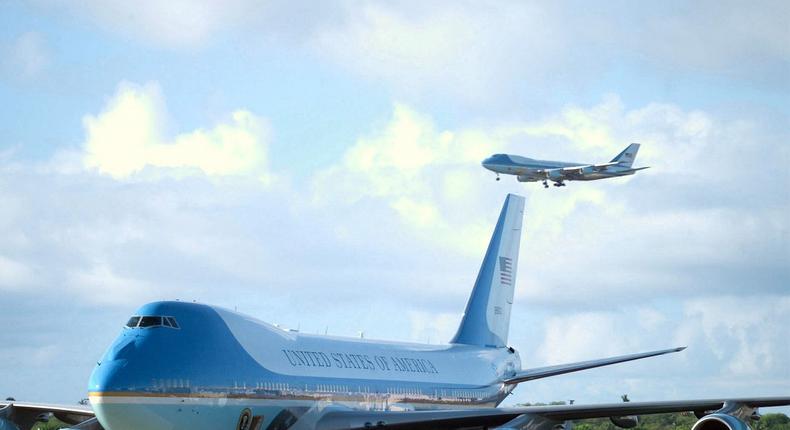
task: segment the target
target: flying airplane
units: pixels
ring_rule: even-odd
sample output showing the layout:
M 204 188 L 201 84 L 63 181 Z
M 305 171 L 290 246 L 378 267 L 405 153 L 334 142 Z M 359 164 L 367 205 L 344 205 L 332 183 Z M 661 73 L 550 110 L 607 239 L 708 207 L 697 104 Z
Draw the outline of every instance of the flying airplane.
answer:
M 415 344 L 306 334 L 283 329 L 235 311 L 205 304 L 171 301 L 148 303 L 137 310 L 98 362 L 89 380 L 89 397 L 95 418 L 82 409 L 49 409 L 45 406 L 8 403 L 0 411 L 0 417 L 29 417 L 48 411 L 65 418 L 90 418 L 72 428 L 77 429 L 136 430 L 143 429 L 236 430 L 445 429 L 500 429 L 567 430 L 569 420 L 606 417 L 622 429 L 636 426 L 640 414 L 692 411 L 700 418 L 692 430 L 743 430 L 757 416 L 757 407 L 790 405 L 790 397 L 647 402 L 505 408 L 496 407 L 522 382 L 682 351 L 681 347 L 522 370 L 519 353 L 507 343 L 516 277 L 525 198 L 509 194 L 505 201 L 456 334 L 447 344 Z
M 542 181 L 544 187 L 548 189 L 548 181 L 552 181 L 556 187 L 566 186 L 565 181 L 588 181 L 623 176 L 632 175 L 637 171 L 649 168 L 645 167 L 633 168 L 632 166 L 640 146 L 638 143 L 632 143 L 609 162 L 597 164 L 537 160 L 516 155 L 502 154 L 493 155 L 482 162 L 482 166 L 496 173 L 496 181 L 500 179 L 498 174 L 516 175 L 519 182 L 533 182 Z

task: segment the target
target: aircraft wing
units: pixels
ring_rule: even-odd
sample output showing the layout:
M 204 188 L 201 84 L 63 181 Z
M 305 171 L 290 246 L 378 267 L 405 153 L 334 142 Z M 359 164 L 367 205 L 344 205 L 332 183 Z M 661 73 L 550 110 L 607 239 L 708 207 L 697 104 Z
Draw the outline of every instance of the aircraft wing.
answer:
M 71 429 L 99 430 L 102 428 L 95 418 L 92 410 L 87 406 L 71 406 L 53 405 L 18 402 L 0 402 L 0 424 L 4 420 L 12 422 L 21 428 L 31 428 L 35 422 L 49 419 L 50 417 L 54 417 L 63 422 L 72 425 Z
M 518 372 L 513 376 L 505 380 L 505 384 L 516 384 L 527 381 L 537 379 L 594 368 L 630 361 L 671 353 L 683 351 L 687 347 L 678 347 L 674 348 L 612 357 L 573 363 L 563 364 L 530 369 Z
M 541 173 L 546 175 L 548 179 L 552 179 L 552 176 L 567 178 L 571 178 L 584 176 L 586 173 L 599 172 L 603 171 L 609 166 L 617 165 L 617 162 L 609 162 L 607 163 L 572 166 L 559 168 L 538 170 L 537 173 Z
M 742 419 L 747 419 L 755 408 L 790 405 L 790 397 L 773 397 L 769 398 L 689 400 L 679 401 L 635 402 L 591 405 L 566 405 L 536 406 L 517 408 L 490 408 L 430 411 L 388 411 L 384 412 L 340 410 L 327 412 L 317 423 L 316 430 L 363 429 L 377 428 L 386 429 L 440 429 L 451 430 L 474 427 L 497 429 L 534 428 L 543 428 L 543 425 L 561 424 L 569 420 L 681 412 L 694 412 L 699 416 L 712 412 L 733 417 L 737 414 Z M 740 415 L 743 410 L 747 411 L 747 418 Z
M 614 162 L 612 163 L 590 164 L 586 164 L 582 166 L 577 166 L 563 167 L 561 170 L 564 172 L 569 172 L 574 173 L 576 172 L 581 173 L 585 169 L 591 168 L 597 172 L 599 172 L 602 170 L 606 170 L 607 167 L 611 166 L 615 166 L 619 163 Z

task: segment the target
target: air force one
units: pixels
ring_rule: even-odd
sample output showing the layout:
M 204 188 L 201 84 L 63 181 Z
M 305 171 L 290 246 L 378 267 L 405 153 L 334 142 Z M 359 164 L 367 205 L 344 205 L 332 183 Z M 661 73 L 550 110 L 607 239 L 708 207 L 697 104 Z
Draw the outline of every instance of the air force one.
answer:
M 757 416 L 757 407 L 790 405 L 790 397 L 674 401 L 505 408 L 496 407 L 522 382 L 682 351 L 682 347 L 523 370 L 518 352 L 507 344 L 516 277 L 525 198 L 510 194 L 506 199 L 455 336 L 445 345 L 388 342 L 306 334 L 282 329 L 249 316 L 211 305 L 172 301 L 148 303 L 137 310 L 97 364 L 89 380 L 89 396 L 94 414 L 81 408 L 56 408 L 27 404 L 7 404 L 0 411 L 0 419 L 30 419 L 43 411 L 75 423 L 74 429 L 141 430 L 187 429 L 191 430 L 378 429 L 566 429 L 570 420 L 608 416 L 615 425 L 625 428 L 636 426 L 640 414 L 692 411 L 700 418 L 692 430 L 743 430 Z
M 638 143 L 632 143 L 609 162 L 598 164 L 537 160 L 516 155 L 502 154 L 496 154 L 484 160 L 482 166 L 496 173 L 498 181 L 500 174 L 516 175 L 518 182 L 542 182 L 545 188 L 549 188 L 548 181 L 553 182 L 556 187 L 566 186 L 565 181 L 587 181 L 632 175 L 638 171 L 650 167 L 632 167 L 640 146 Z

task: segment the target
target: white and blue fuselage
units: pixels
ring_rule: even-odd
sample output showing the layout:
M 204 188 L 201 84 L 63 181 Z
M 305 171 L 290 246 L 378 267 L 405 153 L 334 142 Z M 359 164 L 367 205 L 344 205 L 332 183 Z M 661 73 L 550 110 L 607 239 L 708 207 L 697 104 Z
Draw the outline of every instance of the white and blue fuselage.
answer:
M 509 154 L 495 154 L 482 161 L 481 166 L 498 174 L 516 175 L 518 182 L 532 182 L 543 181 L 545 186 L 549 180 L 561 187 L 565 181 L 589 181 L 631 175 L 648 167 L 633 168 L 632 166 L 638 152 L 640 145 L 635 143 L 627 147 L 610 162 L 598 164 L 540 160 Z
M 505 382 L 521 369 L 519 355 L 506 345 L 514 288 L 524 203 L 524 197 L 509 195 L 504 205 L 456 335 L 448 345 L 433 345 L 371 341 L 362 339 L 307 335 L 282 329 L 247 316 L 218 307 L 186 302 L 154 302 L 141 307 L 98 363 L 89 381 L 89 397 L 98 419 L 107 430 L 222 429 L 312 429 L 325 412 L 338 411 L 399 411 L 496 407 L 516 386 Z
M 431 345 L 372 341 L 360 339 L 307 335 L 281 329 L 238 313 L 207 305 L 181 302 L 156 302 L 141 307 L 136 314 L 145 317 L 168 317 L 176 322 L 143 327 L 137 319 L 130 320 L 138 327 L 126 328 L 101 359 L 90 378 L 90 401 L 100 422 L 109 430 L 151 428 L 153 423 L 161 423 L 161 428 L 216 429 L 234 427 L 245 409 L 262 418 L 262 428 L 288 428 L 297 421 L 310 423 L 310 413 L 320 415 L 326 407 L 371 410 L 413 410 L 473 407 L 496 407 L 514 387 L 501 382 L 521 368 L 518 353 L 506 347 L 483 347 L 463 344 Z

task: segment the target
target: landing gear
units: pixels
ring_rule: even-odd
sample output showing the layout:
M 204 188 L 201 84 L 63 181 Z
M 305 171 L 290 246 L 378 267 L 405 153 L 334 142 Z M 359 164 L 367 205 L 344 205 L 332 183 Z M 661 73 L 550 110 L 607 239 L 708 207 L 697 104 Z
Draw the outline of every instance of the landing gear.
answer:
M 498 172 L 496 175 L 496 181 L 500 181 L 500 178 Z
M 564 182 L 560 181 L 559 181 L 552 184 L 556 187 L 563 187 L 567 185 Z
M 543 180 L 542 183 L 544 187 L 545 188 L 549 188 L 549 186 L 547 182 L 547 180 Z

